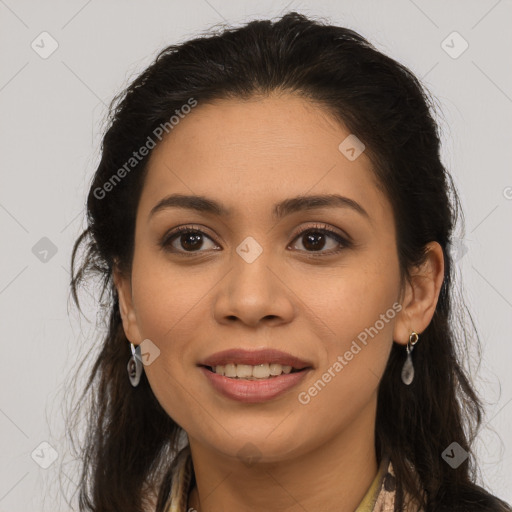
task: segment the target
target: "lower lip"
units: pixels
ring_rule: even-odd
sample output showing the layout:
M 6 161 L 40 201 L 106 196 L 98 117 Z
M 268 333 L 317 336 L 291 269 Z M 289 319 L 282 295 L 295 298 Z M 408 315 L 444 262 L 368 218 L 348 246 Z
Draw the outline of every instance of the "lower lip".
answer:
M 266 401 L 277 397 L 283 394 L 290 389 L 297 385 L 303 380 L 310 369 L 307 369 L 266 379 L 256 380 L 236 379 L 223 376 L 215 373 L 204 367 L 200 367 L 201 370 L 215 389 L 228 398 L 242 402 L 249 403 L 257 403 Z

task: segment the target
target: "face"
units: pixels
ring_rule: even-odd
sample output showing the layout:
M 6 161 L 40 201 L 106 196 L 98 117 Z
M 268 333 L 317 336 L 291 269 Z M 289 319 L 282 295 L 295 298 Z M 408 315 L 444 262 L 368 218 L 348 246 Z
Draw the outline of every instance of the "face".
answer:
M 364 152 L 350 161 L 338 147 L 351 134 L 316 105 L 296 96 L 286 95 L 249 100 L 226 100 L 197 105 L 152 152 L 136 218 L 135 245 L 132 273 L 128 278 L 118 278 L 124 329 L 129 340 L 136 344 L 147 338 L 160 353 L 144 368 L 155 396 L 169 415 L 199 444 L 224 456 L 235 456 L 250 442 L 265 461 L 279 460 L 305 453 L 335 438 L 359 421 L 373 421 L 377 390 L 394 338 L 404 338 L 405 329 L 398 332 L 400 302 L 399 271 L 393 215 L 390 203 L 375 184 L 369 159 Z M 217 352 L 233 349 L 255 350 L 271 348 L 299 358 L 309 366 L 291 386 L 264 397 L 262 381 L 248 381 L 259 388 L 255 395 L 242 386 L 239 391 L 246 399 L 236 399 L 218 390 L 200 364 Z M 165 198 L 174 194 L 201 196 L 219 204 L 221 211 L 169 205 L 152 210 Z M 328 195 L 349 198 L 328 204 L 283 203 L 291 198 Z M 289 373 L 273 379 L 292 381 Z M 190 228 L 188 233 L 176 233 L 176 228 Z M 234 393 L 235 385 L 228 383 L 227 387 Z M 277 213 L 274 206 L 283 202 Z

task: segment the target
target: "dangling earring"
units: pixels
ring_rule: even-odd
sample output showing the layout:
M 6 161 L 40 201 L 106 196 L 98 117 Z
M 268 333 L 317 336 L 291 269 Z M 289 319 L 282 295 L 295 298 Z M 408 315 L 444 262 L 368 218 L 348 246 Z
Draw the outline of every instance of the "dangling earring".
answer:
M 419 338 L 418 334 L 413 331 L 410 335 L 408 343 L 406 348 L 407 354 L 406 360 L 403 366 L 401 373 L 401 378 L 405 385 L 410 385 L 414 378 L 414 368 L 411 355 L 413 349 Z
M 132 386 L 135 387 L 139 384 L 142 372 L 143 366 L 141 355 L 141 349 L 140 344 L 135 347 L 132 342 L 131 344 L 130 342 L 132 354 L 128 362 L 127 369 L 130 381 Z

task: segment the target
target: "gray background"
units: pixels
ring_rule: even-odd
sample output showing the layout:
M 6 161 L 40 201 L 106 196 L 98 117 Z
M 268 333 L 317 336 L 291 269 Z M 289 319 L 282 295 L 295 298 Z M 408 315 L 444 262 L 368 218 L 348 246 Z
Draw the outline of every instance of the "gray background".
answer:
M 71 494 L 78 477 L 69 452 L 63 420 L 67 376 L 77 372 L 77 360 L 91 348 L 97 307 L 92 294 L 85 297 L 86 320 L 67 304 L 71 244 L 85 225 L 83 208 L 88 184 L 97 163 L 107 103 L 166 45 L 187 39 L 222 21 L 236 26 L 250 19 L 272 17 L 291 10 L 322 17 L 358 31 L 382 51 L 408 66 L 436 96 L 442 106 L 443 161 L 455 178 L 465 209 L 466 231 L 454 248 L 459 266 L 459 282 L 463 287 L 484 347 L 481 358 L 474 354 L 473 361 L 481 364 L 478 374 L 472 373 L 488 408 L 476 444 L 482 470 L 482 482 L 499 496 L 512 503 L 512 383 L 510 364 L 512 357 L 512 273 L 510 264 L 512 205 L 511 141 L 512 101 L 512 6 L 510 0 L 452 1 L 276 1 L 192 0 L 185 2 L 160 1 L 30 1 L 0 0 L 0 49 L 1 164 L 0 217 L 2 247 L 0 254 L 1 367 L 0 374 L 0 511 L 70 510 L 59 491 L 58 474 Z M 456 30 L 470 46 L 456 59 L 445 51 L 447 43 L 458 54 L 464 41 L 448 36 Z M 57 50 L 45 59 L 40 54 L 52 48 L 49 36 L 39 36 L 46 30 L 58 44 Z M 45 470 L 36 461 L 50 463 L 55 452 L 59 458 Z

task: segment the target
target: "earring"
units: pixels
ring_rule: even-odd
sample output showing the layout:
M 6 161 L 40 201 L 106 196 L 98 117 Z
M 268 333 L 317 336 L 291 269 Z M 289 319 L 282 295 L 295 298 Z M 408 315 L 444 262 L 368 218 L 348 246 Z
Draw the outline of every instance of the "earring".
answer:
M 132 386 L 135 387 L 139 384 L 142 372 L 143 366 L 141 355 L 141 350 L 140 345 L 135 346 L 130 342 L 132 354 L 128 362 L 127 369 L 129 378 Z
M 408 343 L 406 348 L 407 354 L 406 360 L 403 366 L 401 373 L 401 378 L 405 385 L 410 385 L 414 378 L 414 369 L 411 354 L 413 349 L 419 338 L 418 334 L 413 331 L 410 335 Z

